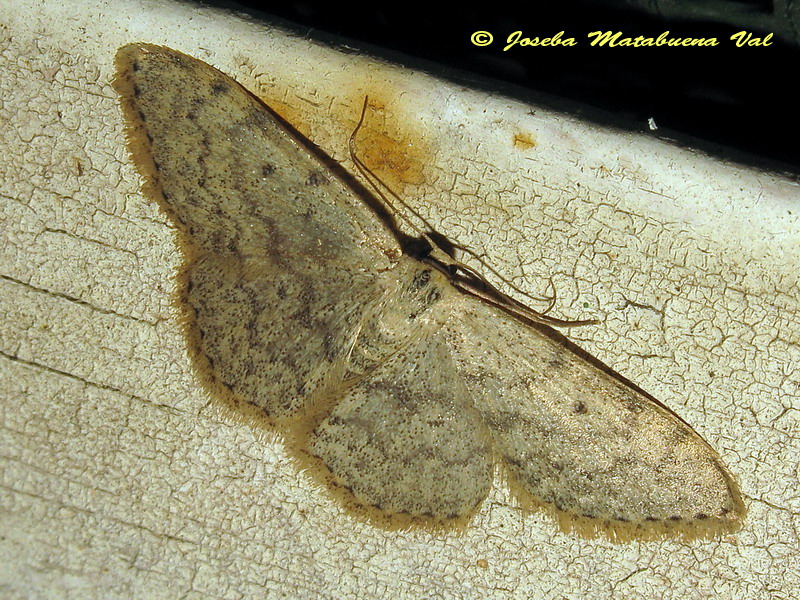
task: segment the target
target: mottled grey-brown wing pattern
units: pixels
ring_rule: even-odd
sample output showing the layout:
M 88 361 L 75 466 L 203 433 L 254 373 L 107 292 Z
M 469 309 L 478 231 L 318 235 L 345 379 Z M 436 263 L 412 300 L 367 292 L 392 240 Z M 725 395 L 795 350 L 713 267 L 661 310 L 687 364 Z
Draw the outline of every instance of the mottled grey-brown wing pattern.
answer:
M 137 43 L 120 49 L 117 58 L 119 73 L 117 83 L 130 124 L 129 130 L 133 152 L 152 192 L 187 236 L 183 308 L 188 308 L 187 330 L 200 367 L 207 379 L 231 391 L 234 399 L 260 407 L 273 420 L 287 419 L 303 409 L 338 376 L 362 319 L 387 288 L 381 272 L 390 268 L 401 253 L 396 239 L 374 215 L 364 211 L 363 204 L 260 103 L 235 81 L 208 65 L 168 48 Z
M 733 530 L 741 524 L 745 511 L 738 488 L 715 452 L 684 422 L 653 399 L 571 351 L 567 345 L 497 307 L 457 290 L 440 270 L 402 254 L 398 241 L 377 216 L 259 102 L 237 83 L 209 65 L 168 48 L 136 43 L 119 50 L 117 86 L 128 123 L 130 147 L 147 187 L 181 229 L 186 262 L 181 277 L 181 301 L 195 364 L 219 397 L 261 415 L 281 430 L 303 466 L 344 495 L 347 503 L 385 525 L 465 523 L 489 492 L 495 465 L 501 465 L 522 501 L 554 507 L 558 514 L 588 525 L 585 531 L 645 537 L 653 532 L 691 535 Z
M 493 457 L 488 437 L 462 379 L 454 377 L 455 370 L 441 336 L 436 334 L 420 339 L 398 352 L 351 388 L 335 405 L 330 414 L 313 432 L 308 448 L 310 453 L 319 458 L 340 484 L 350 490 L 363 504 L 385 512 L 440 520 L 455 519 L 472 514 L 490 489 L 493 472 Z
M 549 504 L 564 513 L 626 530 L 655 526 L 702 531 L 724 530 L 736 525 L 744 511 L 737 485 L 712 448 L 672 411 L 576 354 L 565 345 L 499 309 L 466 296 L 453 319 L 443 327 L 457 371 L 464 381 L 517 490 L 536 502 Z

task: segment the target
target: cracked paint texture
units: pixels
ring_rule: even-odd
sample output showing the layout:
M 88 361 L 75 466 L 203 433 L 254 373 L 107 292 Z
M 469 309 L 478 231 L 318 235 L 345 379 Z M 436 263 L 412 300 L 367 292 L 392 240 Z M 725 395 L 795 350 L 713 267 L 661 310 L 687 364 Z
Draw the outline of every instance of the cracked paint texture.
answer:
M 194 16 L 185 39 L 167 36 L 149 40 L 190 51 L 234 74 L 271 103 L 294 108 L 288 117 L 334 158 L 344 161 L 355 110 L 375 80 L 388 89 L 380 130 L 391 140 L 398 131 L 428 132 L 425 123 L 440 123 L 425 141 L 426 160 L 414 160 L 392 186 L 444 234 L 469 248 L 518 288 L 539 297 L 558 294 L 553 314 L 565 318 L 599 317 L 604 323 L 568 332 L 579 344 L 674 408 L 717 449 L 740 482 L 749 510 L 746 528 L 734 536 L 690 545 L 667 541 L 619 545 L 554 533 L 549 519 L 523 513 L 501 487 L 490 495 L 469 530 L 459 535 L 388 532 L 350 521 L 322 492 L 298 477 L 280 445 L 220 418 L 194 380 L 170 301 L 177 259 L 173 234 L 156 208 L 138 193 L 140 182 L 126 156 L 115 96 L 109 85 L 116 48 L 143 35 L 125 32 L 130 5 L 114 1 L 81 13 L 81 4 L 0 9 L 0 236 L 0 445 L 2 523 L 0 587 L 5 597 L 242 597 L 289 591 L 333 598 L 344 590 L 363 597 L 542 598 L 623 596 L 627 598 L 792 597 L 798 592 L 798 383 L 800 379 L 797 277 L 792 261 L 800 236 L 796 215 L 797 183 L 734 166 L 642 136 L 633 138 L 507 101 L 451 87 L 421 75 L 327 49 L 217 13 L 143 1 L 136 16 L 151 31 L 177 14 Z M 516 149 L 511 142 L 518 132 L 530 133 L 536 146 Z

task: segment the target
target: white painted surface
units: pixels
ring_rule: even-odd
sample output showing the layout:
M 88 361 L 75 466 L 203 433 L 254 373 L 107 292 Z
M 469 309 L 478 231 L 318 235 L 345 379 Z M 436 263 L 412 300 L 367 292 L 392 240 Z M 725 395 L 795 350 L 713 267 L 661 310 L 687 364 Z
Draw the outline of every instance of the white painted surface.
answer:
M 797 454 L 800 365 L 797 260 L 800 191 L 795 181 L 714 160 L 650 137 L 610 131 L 504 98 L 466 90 L 416 72 L 323 47 L 266 26 L 175 2 L 74 2 L 0 4 L 0 363 L 2 471 L 0 494 L 0 588 L 4 597 L 238 598 L 262 596 L 440 598 L 789 598 L 797 594 L 799 510 Z M 749 506 L 749 522 L 741 533 L 705 543 L 655 542 L 620 545 L 563 534 L 544 515 L 523 513 L 498 487 L 463 536 L 383 531 L 352 520 L 288 462 L 281 445 L 247 426 L 221 420 L 193 375 L 170 298 L 179 257 L 172 232 L 156 206 L 138 193 L 140 182 L 124 146 L 120 111 L 111 85 L 115 49 L 133 40 L 165 44 L 213 64 L 262 96 L 320 147 L 347 165 L 346 144 L 366 93 L 385 109 L 371 113 L 358 149 L 402 196 L 449 237 L 486 257 L 496 270 L 525 290 L 543 296 L 551 279 L 559 296 L 553 314 L 568 318 L 604 317 L 603 325 L 569 330 L 580 345 L 676 410 L 718 450 L 741 484 Z

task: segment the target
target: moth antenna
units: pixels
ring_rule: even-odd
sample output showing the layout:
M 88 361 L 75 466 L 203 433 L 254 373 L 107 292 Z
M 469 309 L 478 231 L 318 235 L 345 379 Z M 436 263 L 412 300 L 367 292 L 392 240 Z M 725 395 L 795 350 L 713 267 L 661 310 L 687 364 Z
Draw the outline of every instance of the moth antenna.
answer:
M 399 218 L 431 246 L 432 250 L 438 250 L 432 260 L 424 259 L 427 263 L 438 268 L 443 273 L 448 276 L 457 288 L 511 312 L 537 322 L 558 327 L 567 328 L 598 324 L 598 319 L 580 320 L 564 320 L 546 315 L 555 305 L 555 295 L 549 299 L 548 307 L 542 312 L 533 309 L 502 292 L 493 286 L 479 273 L 464 263 L 453 258 L 424 230 L 419 227 L 407 216 L 406 212 L 410 212 L 432 231 L 435 230 L 426 219 L 410 206 L 359 158 L 355 145 L 357 136 L 364 124 L 368 105 L 368 95 L 365 95 L 359 119 L 351 134 L 348 145 L 350 157 L 357 169 L 380 199 L 390 210 L 394 216 Z M 503 277 L 473 252 L 459 246 L 463 250 L 465 250 L 515 291 L 534 301 L 541 300 L 525 292 Z M 444 265 L 469 274 L 471 278 L 480 282 L 481 286 L 469 285 L 451 274 L 449 268 L 441 269 L 438 265 Z M 399 211 L 388 195 L 392 196 L 405 210 Z M 479 287 L 485 287 L 491 290 L 490 295 L 483 292 Z

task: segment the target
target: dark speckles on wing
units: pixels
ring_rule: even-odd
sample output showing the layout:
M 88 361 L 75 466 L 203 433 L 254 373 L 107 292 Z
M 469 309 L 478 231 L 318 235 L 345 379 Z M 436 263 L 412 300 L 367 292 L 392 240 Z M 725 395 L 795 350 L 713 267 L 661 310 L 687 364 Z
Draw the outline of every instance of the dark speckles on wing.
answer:
M 277 284 L 276 292 L 279 299 L 284 300 L 288 299 L 288 290 L 286 282 L 282 281 Z
M 565 350 L 560 348 L 551 355 L 551 356 L 548 362 L 549 369 L 554 370 L 559 370 L 563 368 L 566 364 L 564 354 Z
M 220 81 L 214 83 L 211 87 L 211 93 L 217 95 L 225 93 L 230 92 L 230 85 L 224 81 Z
M 629 395 L 625 395 L 627 396 L 623 399 L 623 404 L 624 408 L 632 413 L 639 414 L 644 410 L 644 406 L 640 400 Z

